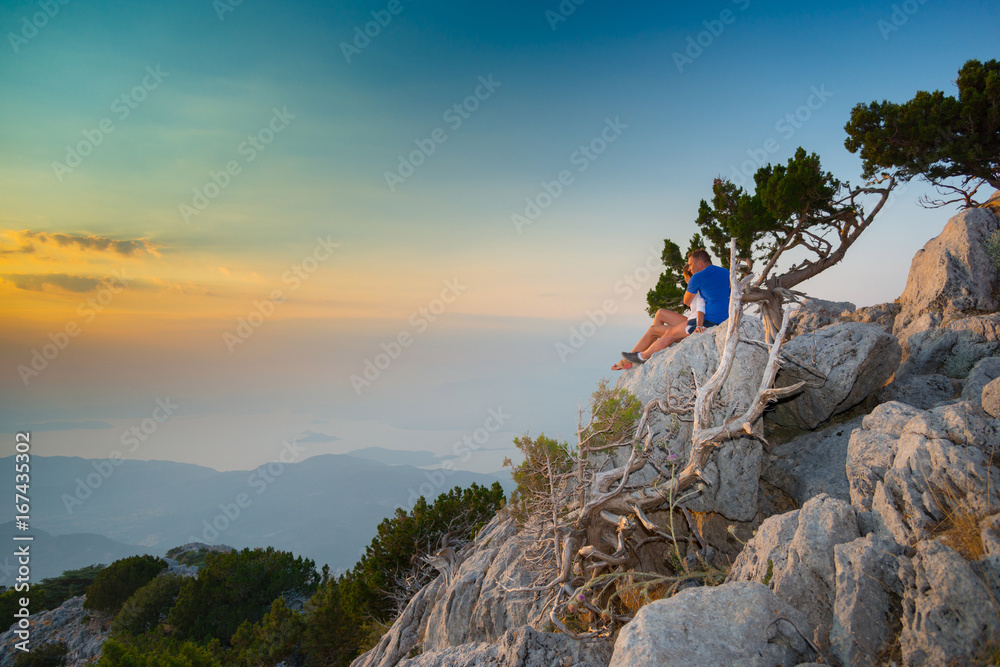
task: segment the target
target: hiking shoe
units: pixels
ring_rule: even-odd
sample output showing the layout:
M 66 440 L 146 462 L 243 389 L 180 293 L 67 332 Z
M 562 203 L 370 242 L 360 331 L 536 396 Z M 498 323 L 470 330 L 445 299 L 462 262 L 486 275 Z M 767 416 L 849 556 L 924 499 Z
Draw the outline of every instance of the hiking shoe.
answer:
M 622 352 L 622 358 L 634 364 L 643 364 L 646 360 L 641 359 L 638 353 L 634 352 Z

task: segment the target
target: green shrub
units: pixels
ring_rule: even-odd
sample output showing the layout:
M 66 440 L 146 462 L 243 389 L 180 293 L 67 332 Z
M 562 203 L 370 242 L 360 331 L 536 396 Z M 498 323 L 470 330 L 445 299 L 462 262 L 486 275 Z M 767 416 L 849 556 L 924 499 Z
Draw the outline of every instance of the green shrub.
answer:
M 59 667 L 64 665 L 68 649 L 64 642 L 49 643 L 33 648 L 28 652 L 24 653 L 20 653 L 13 663 L 14 667 Z
M 109 638 L 102 646 L 102 654 L 96 666 L 101 667 L 224 667 L 227 663 L 224 658 L 224 652 L 216 640 L 203 646 L 190 641 L 181 641 L 164 635 L 161 630 L 138 637 L 122 636 Z
M 177 575 L 158 576 L 134 593 L 123 605 L 114 620 L 111 630 L 112 634 L 127 633 L 137 635 L 150 631 L 165 620 L 174 604 L 185 579 Z
M 294 664 L 300 663 L 302 658 L 302 646 L 305 623 L 302 615 L 289 608 L 286 604 L 284 598 L 278 598 L 261 621 L 255 625 L 245 620 L 234 634 L 231 641 L 235 655 L 230 659 L 233 663 L 250 667 L 272 667 L 283 662 Z
M 186 551 L 181 551 L 180 547 L 176 547 L 167 552 L 166 556 L 175 560 L 180 564 L 202 568 L 206 563 L 207 554 L 217 550 L 205 548 L 190 549 Z
M 314 593 L 319 580 L 313 561 L 270 548 L 208 554 L 205 567 L 200 569 L 197 578 L 186 579 L 166 622 L 174 628 L 179 638 L 198 641 L 215 638 L 227 645 L 243 621 L 255 623 L 262 619 L 275 599 L 286 593 Z
M 303 643 L 307 656 L 307 664 L 311 666 L 348 665 L 357 654 L 359 627 L 348 617 L 343 608 L 339 580 L 331 579 L 322 584 L 314 595 L 307 603 L 305 609 L 308 621 L 304 631 Z
M 11 588 L 0 593 L 0 619 L 12 619 L 14 614 L 20 607 L 19 601 L 21 597 L 30 597 L 32 613 L 54 609 L 70 598 L 84 594 L 89 586 L 93 583 L 99 573 L 105 566 L 97 563 L 78 570 L 70 570 L 57 577 L 47 578 L 31 586 L 30 593 L 26 591 L 19 592 Z
M 125 601 L 167 567 L 167 563 L 162 559 L 148 555 L 130 557 L 116 561 L 99 573 L 86 592 L 87 597 L 83 607 L 97 611 L 115 614 L 120 610 Z

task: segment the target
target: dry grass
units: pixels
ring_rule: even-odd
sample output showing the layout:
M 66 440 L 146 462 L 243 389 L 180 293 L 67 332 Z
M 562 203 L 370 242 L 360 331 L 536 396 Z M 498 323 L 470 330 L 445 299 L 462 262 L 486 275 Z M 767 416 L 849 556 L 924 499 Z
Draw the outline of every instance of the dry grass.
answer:
M 948 506 L 952 508 L 943 520 L 931 529 L 931 536 L 955 550 L 967 560 L 974 561 L 985 555 L 985 550 L 982 540 L 980 522 L 987 515 L 973 512 L 969 509 L 963 498 L 959 498 L 953 490 L 949 488 L 944 490 L 938 489 L 935 495 L 939 505 L 944 508 Z M 947 502 L 940 502 L 943 498 Z
M 985 555 L 985 551 L 981 536 L 979 522 L 983 518 L 963 508 L 955 510 L 950 514 L 932 531 L 932 535 L 941 542 L 954 549 L 967 560 L 974 561 Z

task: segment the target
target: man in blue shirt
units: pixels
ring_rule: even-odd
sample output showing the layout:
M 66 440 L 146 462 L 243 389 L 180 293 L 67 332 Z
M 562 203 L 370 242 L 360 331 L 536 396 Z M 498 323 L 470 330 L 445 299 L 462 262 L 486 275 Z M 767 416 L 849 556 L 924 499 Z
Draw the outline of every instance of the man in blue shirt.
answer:
M 710 256 L 706 250 L 700 249 L 691 253 L 688 259 L 688 266 L 693 274 L 688 283 L 683 299 L 685 305 L 690 305 L 696 294 L 700 294 L 705 303 L 704 327 L 696 327 L 694 321 L 688 320 L 678 322 L 673 324 L 644 350 L 623 353 L 622 357 L 627 361 L 640 364 L 648 360 L 651 355 L 682 339 L 691 333 L 699 333 L 728 319 L 730 292 L 730 275 L 728 270 L 712 264 Z

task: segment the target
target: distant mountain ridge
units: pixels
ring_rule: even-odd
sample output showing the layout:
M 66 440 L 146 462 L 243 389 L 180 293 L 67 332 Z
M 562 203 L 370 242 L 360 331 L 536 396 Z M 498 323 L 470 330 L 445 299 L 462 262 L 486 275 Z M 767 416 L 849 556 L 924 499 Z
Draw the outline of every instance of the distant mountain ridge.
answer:
M 222 472 L 196 465 L 165 461 L 141 461 L 32 456 L 31 527 L 59 536 L 84 532 L 157 553 L 186 542 L 226 543 L 238 547 L 272 546 L 314 559 L 319 567 L 327 563 L 335 571 L 352 567 L 375 534 L 379 523 L 400 507 L 408 510 L 421 494 L 430 501 L 455 486 L 487 485 L 499 480 L 507 491 L 513 489 L 511 479 L 462 471 L 424 470 L 408 465 L 389 465 L 348 455 L 323 454 L 292 463 L 272 462 L 251 470 Z M 0 469 L 13 470 L 13 456 L 0 458 Z M 14 520 L 12 505 L 0 512 L 0 521 Z M 79 551 L 81 562 L 66 567 L 90 565 Z

